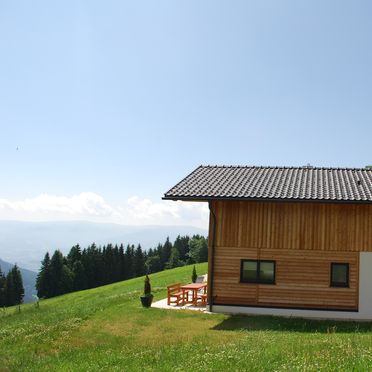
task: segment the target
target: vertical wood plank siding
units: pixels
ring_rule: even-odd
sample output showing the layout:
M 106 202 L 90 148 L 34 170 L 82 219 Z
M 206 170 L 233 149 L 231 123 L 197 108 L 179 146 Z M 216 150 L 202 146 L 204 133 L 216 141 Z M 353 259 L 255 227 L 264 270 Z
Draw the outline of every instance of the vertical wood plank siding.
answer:
M 212 203 L 217 217 L 215 252 L 214 289 L 214 302 L 220 304 L 263 306 L 274 306 L 358 310 L 358 287 L 359 251 L 372 251 L 372 205 L 356 204 L 291 203 L 249 202 L 219 201 Z M 276 285 L 264 285 L 240 283 L 240 259 L 264 259 L 276 261 Z M 330 288 L 330 262 L 348 262 L 350 266 L 350 288 Z

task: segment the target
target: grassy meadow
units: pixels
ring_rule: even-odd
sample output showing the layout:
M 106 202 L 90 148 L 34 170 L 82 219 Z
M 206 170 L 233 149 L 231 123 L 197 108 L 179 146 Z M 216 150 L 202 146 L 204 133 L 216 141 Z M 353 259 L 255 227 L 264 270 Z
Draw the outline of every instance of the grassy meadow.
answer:
M 152 308 L 146 309 L 141 307 L 139 299 L 143 286 L 143 277 L 93 289 L 74 293 L 41 302 L 39 308 L 32 305 L 23 305 L 20 314 L 13 307 L 0 312 L 0 371 L 99 371 L 252 371 L 372 371 L 372 323 L 361 323 L 288 319 L 264 316 L 231 316 L 220 314 L 206 314 L 189 311 L 170 311 Z M 166 296 L 166 285 L 179 281 L 190 282 L 192 267 L 188 266 L 150 275 L 156 301 Z M 207 264 L 197 264 L 198 275 L 207 272 Z

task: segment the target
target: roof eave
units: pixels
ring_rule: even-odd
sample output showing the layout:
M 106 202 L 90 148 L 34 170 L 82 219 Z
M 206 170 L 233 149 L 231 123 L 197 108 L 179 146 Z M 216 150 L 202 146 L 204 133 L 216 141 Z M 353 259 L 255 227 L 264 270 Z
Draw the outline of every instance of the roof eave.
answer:
M 320 203 L 346 204 L 372 204 L 372 200 L 350 200 L 328 199 L 311 199 L 289 198 L 258 198 L 236 197 L 216 197 L 194 196 L 164 196 L 161 200 L 183 201 L 196 202 L 200 202 L 219 201 L 217 200 L 226 201 L 247 201 L 270 202 L 289 202 Z

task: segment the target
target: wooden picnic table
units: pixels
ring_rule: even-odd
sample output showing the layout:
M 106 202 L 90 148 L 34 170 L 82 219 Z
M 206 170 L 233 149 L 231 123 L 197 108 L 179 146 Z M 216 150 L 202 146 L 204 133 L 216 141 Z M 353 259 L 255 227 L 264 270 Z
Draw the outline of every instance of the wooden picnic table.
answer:
M 205 295 L 207 288 L 207 283 L 192 283 L 190 284 L 180 286 L 183 293 L 182 299 L 183 297 L 183 305 L 188 304 L 192 304 L 197 307 L 198 291 L 201 289 L 203 289 Z M 192 298 L 190 301 L 188 294 L 189 291 L 193 292 L 192 293 Z

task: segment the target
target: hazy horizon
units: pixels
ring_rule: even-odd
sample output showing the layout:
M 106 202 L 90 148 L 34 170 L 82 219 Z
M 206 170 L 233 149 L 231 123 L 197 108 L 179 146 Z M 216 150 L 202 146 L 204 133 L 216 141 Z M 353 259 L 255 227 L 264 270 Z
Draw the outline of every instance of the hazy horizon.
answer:
M 117 222 L 97 221 L 90 220 L 86 219 L 77 219 L 75 220 L 71 219 L 41 220 L 30 220 L 8 219 L 4 219 L 0 218 L 0 222 L 9 222 L 37 224 L 38 223 L 57 223 L 55 224 L 62 223 L 84 223 L 104 225 L 115 225 L 127 227 L 165 227 L 169 226 L 176 227 L 194 227 L 207 230 L 208 226 L 204 228 L 203 226 L 200 227 L 195 225 L 189 224 L 174 224 L 170 225 L 158 224 L 126 224 Z
M 208 229 L 191 226 L 180 226 L 170 225 L 166 226 L 152 225 L 139 225 L 133 226 L 108 223 L 100 223 L 85 221 L 48 221 L 44 222 L 26 221 L 0 221 L 0 258 L 7 262 L 16 263 L 23 268 L 38 271 L 42 259 L 47 251 L 51 254 L 58 249 L 67 254 L 71 247 L 77 244 L 84 248 L 93 243 L 98 245 L 115 244 L 132 244 L 136 246 L 139 244 L 145 249 L 153 248 L 164 242 L 168 236 L 173 242 L 178 235 L 192 235 L 197 234 L 208 235 Z

